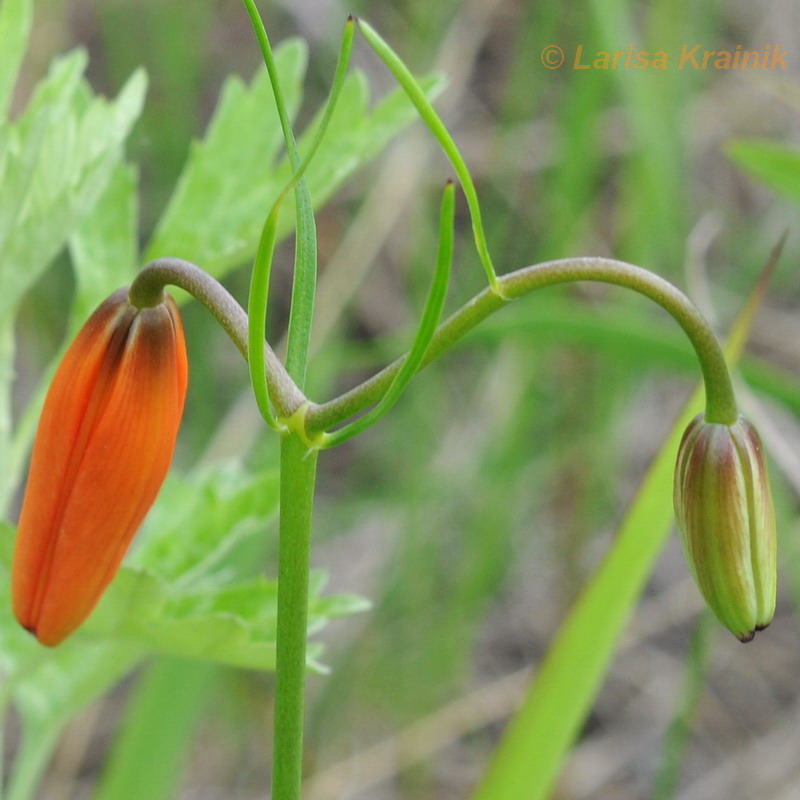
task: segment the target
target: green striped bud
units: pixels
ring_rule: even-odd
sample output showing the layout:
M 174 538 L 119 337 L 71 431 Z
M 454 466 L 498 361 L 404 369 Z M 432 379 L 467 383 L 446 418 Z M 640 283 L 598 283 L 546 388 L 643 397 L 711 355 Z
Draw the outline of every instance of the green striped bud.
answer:
M 732 425 L 707 423 L 702 414 L 692 421 L 685 432 L 678 452 L 674 489 L 674 506 L 685 557 L 701 593 L 722 624 L 744 642 L 751 640 L 756 632 L 769 624 L 774 614 L 776 591 L 776 538 L 774 513 L 763 447 L 755 429 L 742 416 Z

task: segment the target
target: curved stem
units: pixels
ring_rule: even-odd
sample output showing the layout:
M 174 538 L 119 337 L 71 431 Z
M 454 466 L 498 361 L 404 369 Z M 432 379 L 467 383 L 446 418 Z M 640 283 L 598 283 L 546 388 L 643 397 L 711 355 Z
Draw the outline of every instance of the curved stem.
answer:
M 730 377 L 720 345 L 709 325 L 691 301 L 668 281 L 640 267 L 611 259 L 586 257 L 559 260 L 528 266 L 499 278 L 505 298 L 516 298 L 547 286 L 581 280 L 599 281 L 629 288 L 654 300 L 676 319 L 691 341 L 700 363 L 706 390 L 706 418 L 709 422 L 732 424 L 738 415 Z M 324 404 L 310 403 L 291 378 L 268 344 L 264 344 L 270 390 L 280 416 L 287 419 L 306 403 L 305 428 L 308 439 L 313 439 L 321 432 L 340 424 L 381 399 L 406 360 L 403 356 L 352 390 Z M 221 324 L 243 355 L 247 358 L 247 319 L 244 310 L 220 284 L 197 266 L 179 259 L 162 258 L 146 266 L 133 282 L 130 291 L 131 301 L 139 307 L 159 302 L 164 285 L 173 284 L 187 291 L 204 304 Z M 421 363 L 423 368 L 506 302 L 490 289 L 485 289 L 439 326 Z
M 208 309 L 223 328 L 246 360 L 248 356 L 248 320 L 245 311 L 227 290 L 215 279 L 203 270 L 190 262 L 175 258 L 161 258 L 146 265 L 133 281 L 129 290 L 130 302 L 139 307 L 151 306 L 160 303 L 165 285 L 174 285 L 188 292 Z M 272 399 L 279 417 L 289 418 L 308 400 L 289 375 L 280 360 L 269 345 L 264 343 L 264 357 L 267 367 L 267 379 Z
M 694 304 L 676 287 L 648 270 L 623 262 L 604 258 L 585 257 L 552 261 L 526 267 L 499 277 L 503 297 L 512 299 L 551 285 L 583 280 L 604 282 L 629 288 L 652 299 L 672 315 L 687 335 L 698 357 L 703 375 L 706 393 L 706 419 L 713 423 L 733 424 L 738 416 L 732 385 L 722 349 L 711 328 Z M 379 400 L 386 391 L 405 360 L 403 356 L 354 389 L 327 403 L 309 406 L 306 416 L 306 430 L 310 438 L 325 430 L 338 425 Z M 507 304 L 490 289 L 485 289 L 439 326 L 420 366 L 421 369 L 439 356 L 490 314 Z

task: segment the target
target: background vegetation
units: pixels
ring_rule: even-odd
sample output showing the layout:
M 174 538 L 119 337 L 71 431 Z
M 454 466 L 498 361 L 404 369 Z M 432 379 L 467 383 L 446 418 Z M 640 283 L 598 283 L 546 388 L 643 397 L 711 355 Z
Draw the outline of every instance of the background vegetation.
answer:
M 698 376 L 690 348 L 664 313 L 618 290 L 583 286 L 538 294 L 494 317 L 445 360 L 418 376 L 398 407 L 371 432 L 321 457 L 314 563 L 329 573 L 331 589 L 370 597 L 372 610 L 328 627 L 322 636 L 330 676 L 313 679 L 308 721 L 308 800 L 467 797 L 525 683 L 609 542 L 615 526 Z M 501 272 L 548 258 L 582 254 L 615 256 L 651 268 L 686 289 L 724 333 L 780 233 L 794 222 L 797 206 L 743 173 L 725 153 L 732 140 L 756 136 L 789 143 L 800 138 L 800 24 L 796 3 L 579 1 L 569 4 L 493 0 L 324 3 L 311 1 L 261 4 L 273 43 L 295 34 L 309 40 L 310 58 L 297 128 L 304 128 L 325 98 L 346 13 L 367 17 L 418 74 L 440 71 L 449 79 L 436 104 L 474 171 L 495 263 Z M 796 796 L 800 632 L 793 612 L 800 585 L 796 495 L 800 482 L 797 412 L 800 408 L 797 235 L 793 230 L 744 362 L 748 413 L 757 420 L 773 456 L 782 549 L 779 613 L 772 627 L 747 648 L 703 618 L 674 536 L 660 559 L 554 796 L 561 798 L 791 798 Z M 41 798 L 158 797 L 174 785 L 181 798 L 263 797 L 271 676 L 159 657 L 71 723 L 49 771 Z M 114 96 L 138 65 L 150 76 L 147 101 L 127 148 L 141 175 L 140 241 L 149 241 L 191 146 L 208 123 L 226 74 L 252 75 L 260 59 L 243 10 L 237 0 L 195 0 L 191 3 L 41 0 L 15 106 L 21 109 L 53 56 L 78 44 L 89 50 L 88 75 L 95 90 Z M 419 312 L 433 263 L 439 190 L 452 172 L 418 122 L 334 195 L 319 216 L 321 279 L 310 396 L 325 399 L 399 353 Z M 199 307 L 184 310 L 193 373 L 175 468 L 178 472 L 235 458 L 266 466 L 276 459 L 277 442 L 262 430 L 240 358 Z M 639 48 L 674 52 L 697 42 L 714 49 L 779 45 L 788 51 L 788 72 L 546 70 L 539 59 L 545 45 L 558 44 L 567 52 Z M 73 282 L 64 253 L 27 295 L 18 326 L 22 346 L 17 359 L 19 402 L 63 339 Z M 451 309 L 484 285 L 463 204 Z M 283 246 L 276 264 L 272 341 L 279 341 L 287 308 L 291 247 Z M 355 57 L 378 97 L 393 85 L 378 61 L 361 45 Z M 244 300 L 248 264 L 225 279 Z M 243 141 L 262 133 L 244 128 Z

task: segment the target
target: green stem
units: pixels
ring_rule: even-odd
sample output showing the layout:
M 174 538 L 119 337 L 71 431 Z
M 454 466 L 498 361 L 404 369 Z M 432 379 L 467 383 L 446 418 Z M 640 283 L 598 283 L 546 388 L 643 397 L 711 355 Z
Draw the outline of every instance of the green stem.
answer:
M 310 539 L 316 464 L 316 455 L 295 435 L 288 434 L 282 438 L 280 478 L 280 535 L 274 737 L 272 800 L 300 800 L 302 774 L 303 723 Z M 294 187 L 296 227 L 293 282 L 287 339 L 286 371 L 302 393 L 305 384 L 316 288 L 317 264 L 316 228 L 310 193 L 305 178 L 301 177 Z M 292 170 L 301 174 L 301 161 L 291 127 L 267 33 L 253 0 L 244 0 L 270 79 Z M 346 65 L 336 71 L 341 83 Z
M 512 299 L 551 285 L 586 280 L 619 285 L 649 297 L 670 313 L 688 336 L 700 363 L 706 391 L 706 419 L 713 423 L 733 424 L 738 416 L 732 385 L 723 352 L 713 331 L 694 304 L 672 284 L 645 269 L 623 262 L 604 258 L 583 257 L 548 262 L 526 267 L 500 277 L 498 281 L 503 297 Z M 306 413 L 305 421 L 308 438 L 312 439 L 322 431 L 336 426 L 378 401 L 388 389 L 405 360 L 403 356 L 357 387 L 333 400 L 323 404 L 311 404 Z M 489 288 L 476 296 L 438 327 L 419 368 L 425 367 L 453 345 L 480 322 L 507 303 Z
M 139 308 L 156 305 L 161 301 L 165 285 L 174 285 L 188 292 L 206 307 L 220 324 L 246 360 L 248 356 L 248 320 L 245 311 L 226 289 L 215 279 L 203 270 L 190 262 L 175 258 L 162 258 L 148 264 L 135 278 L 129 290 L 130 301 Z M 308 402 L 306 397 L 289 375 L 280 360 L 269 345 L 264 343 L 264 356 L 267 366 L 267 380 L 271 397 L 280 416 L 289 418 L 302 406 Z
M 310 452 L 295 435 L 283 435 L 281 443 L 280 521 L 279 526 L 279 572 L 277 606 L 277 646 L 272 800 L 299 800 L 301 792 L 303 744 L 303 726 L 307 629 L 308 592 L 312 514 L 317 458 L 317 452 Z

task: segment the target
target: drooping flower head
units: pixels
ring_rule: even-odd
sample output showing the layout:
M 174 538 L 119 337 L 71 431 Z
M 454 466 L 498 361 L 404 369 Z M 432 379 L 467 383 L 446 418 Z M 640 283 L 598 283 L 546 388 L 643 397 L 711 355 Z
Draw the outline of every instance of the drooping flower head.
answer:
M 66 353 L 47 394 L 33 450 L 30 471 L 20 519 L 12 570 L 13 609 L 17 620 L 45 645 L 57 645 L 84 621 L 115 574 L 136 531 L 154 501 L 170 465 L 185 398 L 188 373 L 183 329 L 176 305 L 166 293 L 159 304 L 140 309 L 130 303 L 127 289 L 121 289 L 105 301 L 90 317 Z
M 675 473 L 674 506 L 685 556 L 702 595 L 722 623 L 742 641 L 748 641 L 772 620 L 776 599 L 776 536 L 774 511 L 762 443 L 754 427 L 741 417 L 732 425 L 707 423 L 702 413 L 689 424 L 680 445 Z

